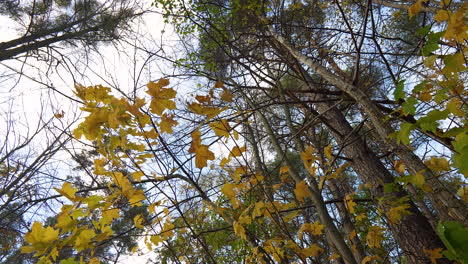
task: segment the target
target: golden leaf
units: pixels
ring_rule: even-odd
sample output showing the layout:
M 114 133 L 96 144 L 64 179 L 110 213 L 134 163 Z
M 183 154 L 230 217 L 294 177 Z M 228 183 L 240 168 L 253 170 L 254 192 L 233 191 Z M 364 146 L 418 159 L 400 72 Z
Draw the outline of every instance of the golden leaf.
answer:
M 301 250 L 302 255 L 307 258 L 308 257 L 317 257 L 320 253 L 324 251 L 319 245 L 315 243 L 310 246 L 306 248 Z
M 355 209 L 354 208 L 357 204 L 355 203 L 351 197 L 352 194 L 349 194 L 345 196 L 345 204 L 348 210 L 351 214 L 354 214 L 355 213 Z
M 75 243 L 74 248 L 79 252 L 85 249 L 92 248 L 93 246 L 91 245 L 92 241 L 91 241 L 96 235 L 95 231 L 90 229 L 86 229 L 82 231 L 81 231 L 77 237 L 75 241 Z
M 366 256 L 366 258 L 365 256 L 363 260 L 362 258 L 361 264 L 365 264 L 369 262 L 380 258 L 377 256 Z
M 145 227 L 142 224 L 143 220 L 144 220 L 141 214 L 136 215 L 133 219 L 134 223 L 136 228 L 142 229 Z
M 311 195 L 308 184 L 307 184 L 304 180 L 296 184 L 296 186 L 294 190 L 294 193 L 298 201 L 303 202 L 305 197 L 310 197 Z
M 409 204 L 405 203 L 404 204 L 393 207 L 388 210 L 387 214 L 388 218 L 391 223 L 398 223 L 401 219 L 403 216 L 411 214 L 408 210 L 410 208 Z
M 228 138 L 229 136 L 229 132 L 231 129 L 231 128 L 227 119 L 221 119 L 220 121 L 216 121 L 209 124 L 210 128 L 213 130 L 216 135 L 220 137 L 224 137 Z
M 383 228 L 378 226 L 371 226 L 366 236 L 366 241 L 368 246 L 372 248 L 381 248 L 381 242 L 382 242 L 384 238 L 383 233 L 382 231 L 386 229 Z
M 429 160 L 425 160 L 424 163 L 431 169 L 437 172 L 445 171 L 449 171 L 451 169 L 448 160 L 444 158 L 440 158 L 432 156 Z
M 147 85 L 148 89 L 146 93 L 152 96 L 150 107 L 151 112 L 161 116 L 165 109 L 175 109 L 176 107 L 175 103 L 172 99 L 176 97 L 176 92 L 171 88 L 162 88 L 170 84 L 168 79 L 160 79 L 157 83 L 151 82 Z
M 26 234 L 24 238 L 32 246 L 26 246 L 22 248 L 22 252 L 27 253 L 31 253 L 35 251 L 39 254 L 41 254 L 52 244 L 57 240 L 59 235 L 59 231 L 51 227 L 44 228 L 40 222 L 35 221 L 32 226 L 31 231 Z
M 223 91 L 220 95 L 220 99 L 226 102 L 233 102 L 233 95 L 228 89 L 224 88 L 223 87 Z
M 410 6 L 409 10 L 408 8 L 408 13 L 410 18 L 416 15 L 420 12 L 421 12 L 422 7 L 424 2 L 427 2 L 427 0 L 418 0 L 417 2 Z
M 235 221 L 233 224 L 234 231 L 236 235 L 245 240 L 246 240 L 246 235 L 244 227 L 240 223 Z
M 230 154 L 230 156 L 234 157 L 238 157 L 242 155 L 242 153 L 246 151 L 246 146 L 241 147 L 239 148 L 238 146 L 234 146 L 231 151 Z
M 399 160 L 395 162 L 394 167 L 396 171 L 400 174 L 404 174 L 405 170 L 405 164 L 400 160 Z
M 468 202 L 468 188 L 467 186 L 464 186 L 460 187 L 457 191 L 457 195 L 459 195 L 462 199 L 463 201 Z
M 434 17 L 435 20 L 439 23 L 444 22 L 442 21 L 447 21 L 449 18 L 450 11 L 446 10 L 439 10 Z
M 174 115 L 163 114 L 161 117 L 161 122 L 160 120 L 159 126 L 161 130 L 161 132 L 169 134 L 172 134 L 173 132 L 173 131 L 172 127 L 178 125 L 178 123 L 175 119 L 174 121 Z
M 301 239 L 302 239 L 304 231 L 305 232 L 307 232 L 313 235 L 321 235 L 323 234 L 323 230 L 325 226 L 321 224 L 317 221 L 313 222 L 315 223 L 304 223 L 300 228 L 298 231 L 298 238 Z
M 55 190 L 59 193 L 67 198 L 72 201 L 75 201 L 76 199 L 75 193 L 77 192 L 77 189 L 72 187 L 71 183 L 67 182 L 63 184 L 61 189 L 56 188 L 54 187 Z
M 424 249 L 425 254 L 426 253 L 430 260 L 432 264 L 437 264 L 437 259 L 443 258 L 442 251 L 444 249 L 440 248 L 435 248 L 430 250 Z
M 332 159 L 332 144 L 330 143 L 326 148 L 325 146 L 324 153 L 327 159 L 331 161 Z
M 225 183 L 221 188 L 221 192 L 227 196 L 228 198 L 232 198 L 236 196 L 236 192 L 233 190 L 238 186 L 235 184 L 229 183 Z
M 64 117 L 65 112 L 62 110 L 62 111 L 55 114 L 54 113 L 54 117 L 58 118 L 59 119 Z

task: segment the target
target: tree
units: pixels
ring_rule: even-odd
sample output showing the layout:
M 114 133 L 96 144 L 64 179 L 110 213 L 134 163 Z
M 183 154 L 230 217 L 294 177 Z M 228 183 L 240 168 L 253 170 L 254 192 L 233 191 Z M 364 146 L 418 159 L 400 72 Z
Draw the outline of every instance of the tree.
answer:
M 206 86 L 197 86 L 197 93 L 179 100 L 177 87 L 165 78 L 149 82 L 142 92 L 132 97 L 119 97 L 104 85 L 76 86 L 75 95 L 82 103 L 86 116 L 73 132 L 74 137 L 95 142 L 97 154 L 91 178 L 107 182 L 84 190 L 67 182 L 55 190 L 68 200 L 58 215 L 56 224 L 48 226 L 35 222 L 24 238 L 28 243 L 21 251 L 35 254 L 41 263 L 57 262 L 59 250 L 71 247 L 78 253 L 67 261 L 79 264 L 78 252 L 86 252 L 90 264 L 102 261 L 92 248 L 121 236 L 110 228 L 121 216 L 123 206 L 131 208 L 147 203 L 147 216 L 143 212 L 133 217 L 134 227 L 143 231 L 146 247 L 158 250 L 162 263 L 337 263 L 435 263 L 466 262 L 466 182 L 462 177 L 465 173 L 466 109 L 463 83 L 466 66 L 462 8 L 458 3 L 442 2 L 437 7 L 422 0 L 407 4 L 383 1 L 353 2 L 294 1 L 290 3 L 247 1 L 157 1 L 187 43 L 191 37 L 199 37 L 200 45 L 195 45 L 185 59 L 176 62 L 187 74 L 207 77 Z M 403 11 L 423 24 L 418 32 L 421 45 L 412 54 L 395 52 L 393 44 L 408 39 L 396 39 L 385 34 L 386 17 L 396 10 Z M 207 58 L 207 49 L 222 53 L 222 60 Z M 306 6 L 321 8 L 323 12 L 301 12 Z M 342 45 L 347 38 L 353 45 Z M 196 56 L 199 46 L 203 55 Z

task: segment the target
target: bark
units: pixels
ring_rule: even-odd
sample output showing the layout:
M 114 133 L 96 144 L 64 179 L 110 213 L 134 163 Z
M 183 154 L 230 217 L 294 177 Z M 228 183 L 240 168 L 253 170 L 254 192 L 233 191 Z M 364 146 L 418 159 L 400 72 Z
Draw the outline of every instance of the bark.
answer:
M 431 202 L 438 212 L 441 220 L 455 220 L 468 227 L 468 215 L 467 204 L 459 199 L 449 191 L 445 187 L 431 170 L 425 166 L 421 159 L 405 146 L 398 144 L 390 135 L 395 132 L 392 127 L 387 123 L 383 121 L 385 117 L 381 112 L 376 104 L 369 98 L 367 94 L 356 86 L 349 83 L 334 74 L 323 66 L 318 64 L 289 45 L 284 38 L 275 33 L 271 27 L 269 27 L 269 32 L 273 40 L 281 46 L 284 54 L 286 52 L 297 60 L 302 64 L 306 65 L 325 80 L 347 94 L 358 103 L 369 117 L 379 136 L 382 143 L 392 149 L 388 149 L 395 153 L 404 163 L 408 168 L 410 172 L 414 175 L 420 172 L 424 175 L 426 182 L 434 191 L 427 194 Z
M 345 242 L 343 237 L 335 225 L 331 216 L 330 215 L 322 197 L 316 181 L 313 177 L 309 177 L 309 189 L 311 193 L 311 199 L 315 207 L 321 223 L 326 227 L 327 236 L 330 237 L 331 241 L 347 264 L 357 264 L 351 250 Z M 295 181 L 297 183 L 303 180 L 299 175 L 287 158 L 276 137 L 266 117 L 258 110 L 258 114 L 262 123 L 265 127 L 267 133 L 278 156 L 283 157 L 287 166 L 289 166 L 289 171 L 291 176 Z M 244 98 L 247 101 L 251 108 L 256 109 L 255 104 L 241 91 Z

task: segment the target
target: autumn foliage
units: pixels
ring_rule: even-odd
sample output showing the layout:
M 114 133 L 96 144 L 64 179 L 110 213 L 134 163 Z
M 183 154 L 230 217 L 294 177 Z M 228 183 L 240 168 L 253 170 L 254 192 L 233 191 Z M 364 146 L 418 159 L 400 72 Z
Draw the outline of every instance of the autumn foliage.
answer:
M 81 190 L 68 182 L 54 189 L 65 201 L 53 224 L 34 222 L 25 237 L 22 253 L 33 253 L 39 263 L 104 263 L 93 250 L 123 234 L 114 233 L 112 223 L 123 216 L 123 207 L 143 207 L 145 211 L 133 217 L 132 229 L 141 230 L 141 239 L 132 252 L 136 254 L 144 248 L 156 251 L 163 263 L 468 263 L 467 201 L 468 141 L 466 122 L 466 51 L 467 27 L 465 22 L 466 4 L 451 5 L 451 1 L 437 1 L 437 7 L 424 0 L 418 0 L 405 7 L 410 18 L 426 13 L 432 15 L 433 25 L 417 29 L 422 40 L 418 54 L 425 76 L 389 79 L 383 86 L 391 86 L 392 100 L 386 99 L 390 107 L 379 104 L 381 92 L 364 91 L 365 84 L 334 62 L 330 51 L 314 46 L 315 61 L 303 54 L 308 47 L 278 33 L 268 12 L 258 13 L 257 1 L 232 1 L 230 16 L 239 16 L 255 25 L 254 29 L 243 28 L 221 36 L 223 47 L 229 47 L 232 36 L 239 33 L 268 40 L 260 45 L 271 45 L 263 58 L 242 50 L 233 59 L 238 67 L 245 66 L 241 56 L 254 60 L 252 68 L 271 62 L 271 70 L 256 76 L 256 67 L 248 73 L 264 82 L 241 82 L 240 77 L 213 76 L 207 73 L 209 86 L 187 98 L 168 77 L 149 82 L 138 97 L 116 96 L 111 89 L 100 85 L 91 86 L 75 85 L 75 94 L 85 118 L 72 132 L 75 139 L 92 145 L 98 153 L 92 173 L 99 183 L 94 190 Z M 328 8 L 339 13 L 352 8 L 353 1 L 320 2 L 324 10 Z M 201 8 L 205 1 L 191 1 L 192 14 L 204 14 L 215 11 Z M 60 251 L 72 248 L 77 258 L 60 259 Z M 157 1 L 170 16 L 175 1 Z M 423 152 L 420 143 L 437 144 L 434 151 Z M 266 86 L 269 94 L 248 95 L 250 91 L 262 90 Z M 301 1 L 292 1 L 289 8 L 302 10 Z M 180 22 L 180 30 L 194 18 L 186 14 L 188 19 Z M 256 45 L 246 37 L 244 45 Z M 284 75 L 268 76 L 283 71 Z

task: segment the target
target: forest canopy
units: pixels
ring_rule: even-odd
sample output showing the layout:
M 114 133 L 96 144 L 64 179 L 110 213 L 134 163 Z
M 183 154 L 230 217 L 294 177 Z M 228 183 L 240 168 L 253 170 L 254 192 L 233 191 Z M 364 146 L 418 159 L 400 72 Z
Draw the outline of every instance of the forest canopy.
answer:
M 466 23 L 468 4 L 462 1 L 322 0 L 263 1 L 253 0 L 178 0 L 128 1 L 110 0 L 34 1 L 1 1 L 0 14 L 15 30 L 0 45 L 1 91 L 5 98 L 0 104 L 5 127 L 0 130 L 0 263 L 54 263 L 67 264 L 129 263 L 131 258 L 142 263 L 318 263 L 348 264 L 393 263 L 468 263 L 468 202 L 467 55 L 468 27 Z

